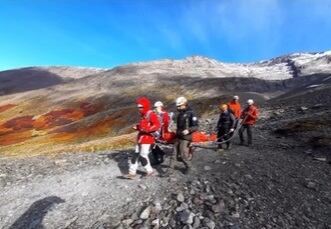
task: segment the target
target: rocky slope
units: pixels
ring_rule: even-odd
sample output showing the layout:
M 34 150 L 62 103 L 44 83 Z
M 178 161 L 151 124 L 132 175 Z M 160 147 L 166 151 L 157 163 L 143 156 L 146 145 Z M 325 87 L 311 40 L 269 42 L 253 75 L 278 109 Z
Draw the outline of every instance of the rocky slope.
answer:
M 142 176 L 134 180 L 126 180 L 121 178 L 122 173 L 126 173 L 129 159 L 133 150 L 99 152 L 95 154 L 65 154 L 52 157 L 37 157 L 20 159 L 0 158 L 0 181 L 2 198 L 0 200 L 0 227 L 5 228 L 129 228 L 205 228 L 214 229 L 223 228 L 227 229 L 242 228 L 330 228 L 331 201 L 330 164 L 320 158 L 327 158 L 325 154 L 316 156 L 320 148 L 311 148 L 305 141 L 287 136 L 280 136 L 272 133 L 283 123 L 275 120 L 270 106 L 266 105 L 262 111 L 261 118 L 255 130 L 253 147 L 239 146 L 237 137 L 233 149 L 220 154 L 208 149 L 196 149 L 193 164 L 194 171 L 189 176 L 182 174 L 182 165 L 177 163 L 174 170 L 169 170 L 168 166 L 171 149 L 165 148 L 168 154 L 166 162 L 160 167 L 155 167 L 159 175 L 146 178 Z M 278 110 L 274 110 L 282 120 L 290 122 L 294 120 L 313 116 L 308 112 L 302 113 L 299 106 L 290 105 L 291 111 L 288 115 Z M 201 120 L 203 126 L 209 123 L 215 124 L 216 116 L 211 116 L 206 120 Z

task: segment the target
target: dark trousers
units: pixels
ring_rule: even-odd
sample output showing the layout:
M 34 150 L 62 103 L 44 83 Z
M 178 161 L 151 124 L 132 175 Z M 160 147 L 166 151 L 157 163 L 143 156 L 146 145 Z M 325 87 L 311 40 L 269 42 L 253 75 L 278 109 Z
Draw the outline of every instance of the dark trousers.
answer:
M 218 143 L 228 140 L 230 137 L 231 139 L 232 133 L 229 133 L 230 129 L 229 127 L 222 127 L 218 130 L 217 135 L 217 140 L 218 138 L 217 142 L 220 142 Z M 229 148 L 231 144 L 231 140 L 230 140 L 225 143 L 227 147 L 228 148 Z M 222 149 L 222 144 L 218 144 L 218 148 L 221 149 Z
M 239 135 L 241 143 L 242 143 L 244 142 L 244 138 L 243 134 L 245 130 L 247 131 L 248 143 L 250 146 L 252 143 L 252 135 L 253 125 L 249 125 L 245 124 L 243 125 L 242 125 L 239 131 Z

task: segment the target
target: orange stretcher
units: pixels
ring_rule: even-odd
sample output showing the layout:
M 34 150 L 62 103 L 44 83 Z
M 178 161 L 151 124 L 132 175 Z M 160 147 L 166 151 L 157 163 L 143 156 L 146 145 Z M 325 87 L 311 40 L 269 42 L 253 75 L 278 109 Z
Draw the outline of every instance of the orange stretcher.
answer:
M 217 141 L 217 137 L 216 133 L 213 133 L 209 134 L 205 132 L 199 131 L 197 131 L 192 134 L 192 142 L 212 142 Z M 176 134 L 173 132 L 165 132 L 162 137 L 162 141 L 166 143 L 167 144 L 172 144 L 176 138 Z

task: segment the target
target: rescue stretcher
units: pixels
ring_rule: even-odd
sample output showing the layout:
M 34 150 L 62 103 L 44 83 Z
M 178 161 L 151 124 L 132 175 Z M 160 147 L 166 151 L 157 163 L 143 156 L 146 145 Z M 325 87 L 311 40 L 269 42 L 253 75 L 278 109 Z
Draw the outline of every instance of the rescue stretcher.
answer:
M 240 121 L 233 132 L 230 132 L 218 138 L 217 139 L 217 134 L 213 132 L 212 133 L 208 133 L 203 131 L 197 131 L 193 133 L 192 134 L 192 141 L 190 145 L 191 148 L 193 148 L 215 149 L 215 150 L 219 148 L 218 145 L 223 144 L 230 141 L 234 138 L 245 121 L 247 117 L 247 115 L 245 118 Z M 176 134 L 172 132 L 167 132 L 169 133 L 164 133 L 162 140 L 157 140 L 157 144 L 158 143 L 162 145 L 172 145 L 174 142 L 176 138 Z M 229 137 L 225 140 L 221 141 L 218 140 L 223 139 L 226 137 Z

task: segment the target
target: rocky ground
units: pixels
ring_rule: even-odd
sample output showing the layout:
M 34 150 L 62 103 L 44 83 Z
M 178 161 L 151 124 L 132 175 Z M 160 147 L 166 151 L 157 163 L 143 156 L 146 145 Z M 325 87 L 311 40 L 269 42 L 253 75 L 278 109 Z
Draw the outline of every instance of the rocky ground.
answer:
M 7 228 L 331 228 L 331 188 L 330 151 L 328 143 L 317 147 L 309 142 L 311 134 L 322 131 L 314 129 L 297 131 L 291 124 L 301 120 L 308 120 L 314 117 L 322 117 L 327 123 L 318 123 L 326 128 L 323 137 L 327 138 L 330 109 L 326 104 L 319 108 L 292 105 L 285 108 L 277 105 L 263 108 L 260 121 L 255 131 L 255 138 L 253 147 L 240 146 L 235 144 L 231 150 L 220 153 L 207 149 L 196 149 L 193 163 L 194 169 L 190 175 L 183 175 L 180 163 L 172 170 L 167 169 L 168 159 L 162 167 L 157 167 L 158 175 L 153 177 L 140 177 L 134 180 L 122 179 L 121 174 L 127 172 L 127 163 L 131 151 L 111 152 L 101 152 L 94 154 L 65 154 L 52 157 L 14 158 L 0 158 L 0 185 L 1 189 L 0 208 L 0 228 Z M 214 123 L 216 118 L 212 118 L 201 124 Z

